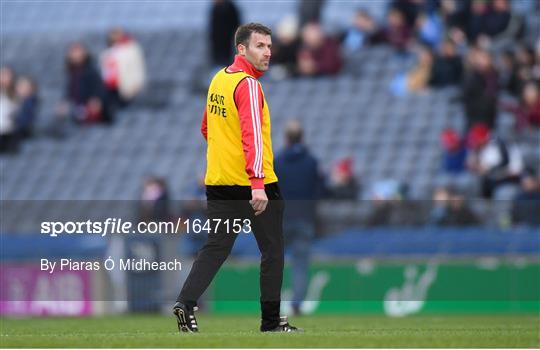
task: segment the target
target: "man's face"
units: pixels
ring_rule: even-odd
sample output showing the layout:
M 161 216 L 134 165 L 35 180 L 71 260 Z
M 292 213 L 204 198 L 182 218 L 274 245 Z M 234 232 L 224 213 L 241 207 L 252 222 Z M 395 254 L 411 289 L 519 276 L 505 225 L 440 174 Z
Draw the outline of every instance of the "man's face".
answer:
M 241 44 L 239 46 L 239 54 L 243 56 L 258 70 L 263 72 L 269 70 L 269 65 L 271 54 L 271 49 L 272 45 L 271 36 L 254 32 L 251 35 L 248 46 L 248 48 Z

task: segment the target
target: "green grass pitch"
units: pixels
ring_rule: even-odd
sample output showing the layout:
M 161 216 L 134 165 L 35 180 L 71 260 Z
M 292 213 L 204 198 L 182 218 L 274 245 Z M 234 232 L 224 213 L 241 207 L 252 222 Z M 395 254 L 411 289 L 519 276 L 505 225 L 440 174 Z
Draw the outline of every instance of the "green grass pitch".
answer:
M 201 314 L 198 318 L 201 332 L 197 334 L 178 334 L 174 316 L 150 315 L 112 316 L 85 318 L 41 318 L 1 319 L 0 347 L 70 347 L 83 348 L 87 347 L 182 348 L 317 348 L 386 347 L 391 348 L 400 347 L 409 348 L 414 347 L 505 348 L 540 348 L 540 315 L 436 316 L 415 316 L 403 318 L 389 318 L 381 316 L 350 316 L 324 315 L 297 317 L 291 320 L 293 324 L 306 329 L 304 334 L 262 334 L 258 332 L 258 317 L 250 316 Z

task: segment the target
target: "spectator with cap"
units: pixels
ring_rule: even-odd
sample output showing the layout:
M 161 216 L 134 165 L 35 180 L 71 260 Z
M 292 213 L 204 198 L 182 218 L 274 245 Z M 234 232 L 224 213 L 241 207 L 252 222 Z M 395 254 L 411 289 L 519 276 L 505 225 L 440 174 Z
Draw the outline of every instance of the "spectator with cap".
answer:
M 496 194 L 496 190 L 503 185 L 516 185 L 519 181 L 519 177 L 523 169 L 523 158 L 517 146 L 508 144 L 500 138 L 494 137 L 488 127 L 483 124 L 476 124 L 470 130 L 468 134 L 467 139 L 470 150 L 467 162 L 470 170 L 479 176 L 481 184 L 481 190 L 483 198 L 491 198 Z
M 293 290 L 292 307 L 295 314 L 301 314 L 301 305 L 305 298 L 309 279 L 309 266 L 311 245 L 315 236 L 316 204 L 322 193 L 323 185 L 322 177 L 319 171 L 318 161 L 311 153 L 303 141 L 303 132 L 301 124 L 297 120 L 292 120 L 287 123 L 285 134 L 285 147 L 276 158 L 275 163 L 276 173 L 280 180 L 281 191 L 286 202 L 284 216 L 284 237 L 286 246 L 290 248 L 291 256 L 292 277 L 291 282 Z
M 465 143 L 455 129 L 451 128 L 447 128 L 440 134 L 440 142 L 443 150 L 442 165 L 442 169 L 445 174 L 456 175 L 463 173 L 466 169 L 467 149 Z
M 478 189 L 477 178 L 467 170 L 467 162 L 468 152 L 466 140 L 453 128 L 450 127 L 443 130 L 440 135 L 440 142 L 442 153 L 441 171 L 436 180 L 437 184 L 444 188 L 454 187 L 470 193 L 477 193 Z
M 353 200 L 357 199 L 360 191 L 360 187 L 354 174 L 353 167 L 353 159 L 349 157 L 337 162 L 333 168 L 330 175 L 327 191 L 328 191 L 328 197 L 334 199 Z
M 512 211 L 512 220 L 514 224 L 519 224 L 535 226 L 540 226 L 540 179 L 539 179 L 536 171 L 532 168 L 528 168 L 523 172 L 520 183 L 521 189 L 514 199 Z

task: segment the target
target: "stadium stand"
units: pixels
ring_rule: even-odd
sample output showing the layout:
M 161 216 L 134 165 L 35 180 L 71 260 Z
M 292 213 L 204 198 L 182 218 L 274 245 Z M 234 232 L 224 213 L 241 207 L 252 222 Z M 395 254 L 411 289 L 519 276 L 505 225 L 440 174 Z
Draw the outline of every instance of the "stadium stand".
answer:
M 164 177 L 170 186 L 173 198 L 182 199 L 191 195 L 193 185 L 204 170 L 205 145 L 199 132 L 204 96 L 195 87 L 205 69 L 206 44 L 204 28 L 208 2 L 157 2 L 131 6 L 125 2 L 39 3 L 29 7 L 17 2 L 2 3 L 2 59 L 4 63 L 35 78 L 40 87 L 41 107 L 38 128 L 42 136 L 49 127 L 56 104 L 63 95 L 63 70 L 64 52 L 71 41 L 80 40 L 95 54 L 105 47 L 105 30 L 121 25 L 133 33 L 145 51 L 149 81 L 146 90 L 136 102 L 120 112 L 115 125 L 83 127 L 66 126 L 66 139 L 54 140 L 41 136 L 24 144 L 18 155 L 2 157 L 2 198 L 8 200 L 51 200 L 55 199 L 98 200 L 137 199 L 144 176 L 154 174 Z M 427 199 L 437 183 L 440 167 L 439 133 L 446 127 L 464 128 L 461 106 L 453 101 L 458 89 L 451 87 L 396 99 L 387 89 L 395 75 L 413 66 L 413 57 L 395 55 L 389 47 L 375 46 L 364 50 L 347 61 L 346 68 L 335 78 L 302 78 L 276 81 L 264 80 L 265 92 L 272 110 L 275 150 L 281 147 L 280 133 L 286 120 L 294 116 L 305 124 L 307 142 L 323 164 L 328 165 L 341 158 L 352 156 L 356 174 L 365 188 L 380 179 L 393 179 L 409 183 L 411 198 Z M 238 2 L 245 19 L 275 24 L 281 17 L 295 11 L 294 2 L 277 3 L 265 2 L 256 7 L 248 6 L 247 2 Z M 357 8 L 359 3 L 328 1 L 323 19 L 326 28 L 335 28 Z M 540 163 L 540 134 L 535 130 L 519 140 L 529 161 Z M 387 2 L 360 2 L 377 19 L 384 17 Z M 499 131 L 510 136 L 513 117 L 504 111 L 500 116 Z M 540 28 L 538 17 L 528 16 L 529 36 Z

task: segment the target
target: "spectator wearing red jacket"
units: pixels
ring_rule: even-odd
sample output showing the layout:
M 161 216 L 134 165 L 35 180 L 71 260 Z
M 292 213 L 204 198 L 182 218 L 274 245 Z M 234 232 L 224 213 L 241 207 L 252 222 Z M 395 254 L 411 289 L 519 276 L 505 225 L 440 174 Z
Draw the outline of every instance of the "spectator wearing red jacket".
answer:
M 503 105 L 503 108 L 514 113 L 516 120 L 516 128 L 519 130 L 531 127 L 540 128 L 540 90 L 537 84 L 530 80 L 524 87 L 519 104 Z
M 342 61 L 339 44 L 335 39 L 325 35 L 319 23 L 312 22 L 305 25 L 302 29 L 302 41 L 297 58 L 298 71 L 300 75 L 309 76 L 330 75 L 334 75 L 338 73 L 342 66 Z

